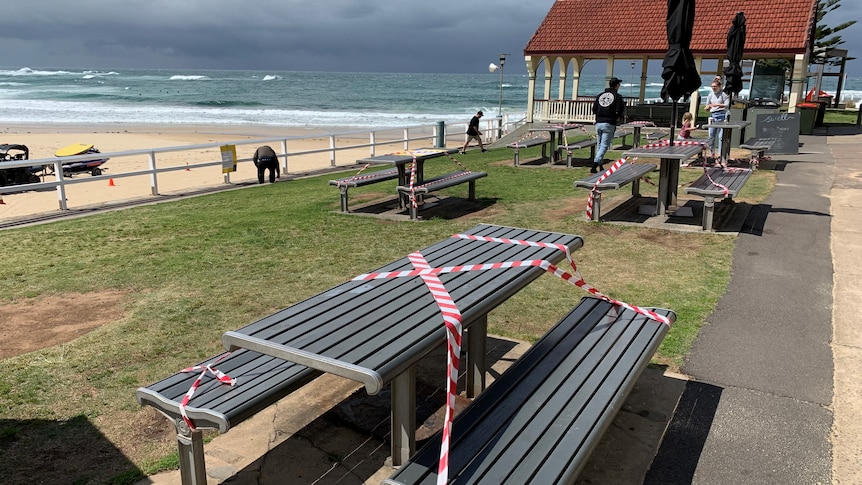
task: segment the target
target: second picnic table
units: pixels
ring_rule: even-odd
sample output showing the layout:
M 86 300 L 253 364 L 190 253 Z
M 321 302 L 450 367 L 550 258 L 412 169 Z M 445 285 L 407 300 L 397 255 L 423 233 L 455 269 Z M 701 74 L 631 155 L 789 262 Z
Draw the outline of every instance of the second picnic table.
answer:
M 654 215 L 664 216 L 668 207 L 677 205 L 677 199 L 680 164 L 701 152 L 702 146 L 698 144 L 667 145 L 637 148 L 623 153 L 624 158 L 660 158 L 660 176 L 656 209 Z
M 388 164 L 395 165 L 398 171 L 398 186 L 406 186 L 410 185 L 410 178 L 411 172 L 409 169 L 411 163 L 416 161 L 416 179 L 415 183 L 419 184 L 424 181 L 424 161 L 454 153 L 458 150 L 454 148 L 430 148 L 426 149 L 406 150 L 380 155 L 376 155 L 356 160 L 356 164 Z M 404 197 L 399 197 L 399 207 L 406 207 L 408 202 Z
M 582 129 L 584 125 L 575 123 L 567 123 L 563 124 L 556 124 L 540 125 L 534 126 L 529 129 L 530 133 L 548 132 L 550 139 L 550 162 L 555 163 L 559 160 L 557 147 L 560 141 L 565 135 L 566 131 L 576 129 Z

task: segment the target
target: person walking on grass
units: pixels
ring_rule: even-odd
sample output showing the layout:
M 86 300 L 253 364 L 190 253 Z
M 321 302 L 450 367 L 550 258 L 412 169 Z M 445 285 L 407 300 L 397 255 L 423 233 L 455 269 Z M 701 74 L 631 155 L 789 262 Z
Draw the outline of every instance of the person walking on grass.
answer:
M 477 140 L 482 152 L 488 151 L 484 148 L 481 136 L 481 132 L 479 128 L 480 119 L 483 115 L 483 111 L 479 110 L 469 123 L 466 133 L 466 141 L 459 153 L 464 154 L 466 150 L 469 144 L 473 139 Z
M 625 109 L 625 103 L 622 97 L 617 92 L 622 81 L 614 76 L 609 82 L 609 87 L 595 99 L 592 111 L 595 116 L 597 141 L 597 148 L 594 161 L 590 173 L 597 173 L 599 169 L 604 170 L 603 163 L 605 154 L 609 148 L 616 131 L 616 126 L 619 118 L 623 116 Z
M 280 175 L 278 161 L 275 151 L 269 146 L 260 146 L 255 152 L 253 156 L 253 164 L 257 167 L 259 184 L 263 184 L 266 170 L 269 170 L 269 182 L 273 184 Z

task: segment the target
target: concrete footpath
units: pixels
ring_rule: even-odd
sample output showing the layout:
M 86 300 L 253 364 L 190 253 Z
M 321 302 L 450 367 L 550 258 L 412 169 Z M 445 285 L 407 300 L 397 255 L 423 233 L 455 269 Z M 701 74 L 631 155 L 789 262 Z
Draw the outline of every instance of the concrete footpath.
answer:
M 862 203 L 862 170 L 857 159 L 862 150 L 862 139 L 857 128 L 824 136 L 803 136 L 799 155 L 776 156 L 778 175 L 776 191 L 760 206 L 753 209 L 734 249 L 731 285 L 700 332 L 682 370 L 693 380 L 685 389 L 660 450 L 643 483 L 745 484 L 862 484 L 859 439 L 860 377 L 856 373 L 862 360 L 860 333 L 853 310 L 861 289 L 858 277 L 862 253 L 859 207 Z
M 772 164 L 778 176 L 777 188 L 765 203 L 752 209 L 734 249 L 731 285 L 701 331 L 682 369 L 684 376 L 669 375 L 654 367 L 646 371 L 577 483 L 664 484 L 862 484 L 862 388 L 862 327 L 856 324 L 854 303 L 862 298 L 862 214 L 862 165 L 857 161 L 862 153 L 862 130 L 851 128 L 829 132 L 827 136 L 802 136 L 798 155 L 777 155 Z M 377 484 L 392 472 L 383 464 L 388 452 L 388 396 L 370 398 L 354 384 L 328 376 L 205 445 L 210 483 L 246 484 Z M 441 359 L 419 373 L 421 396 L 431 396 L 419 414 L 427 421 L 419 431 L 420 440 L 439 426 L 442 391 L 436 388 L 445 365 Z M 496 338 L 490 350 L 496 376 L 526 349 L 526 344 Z M 180 483 L 177 471 L 148 477 L 138 485 Z

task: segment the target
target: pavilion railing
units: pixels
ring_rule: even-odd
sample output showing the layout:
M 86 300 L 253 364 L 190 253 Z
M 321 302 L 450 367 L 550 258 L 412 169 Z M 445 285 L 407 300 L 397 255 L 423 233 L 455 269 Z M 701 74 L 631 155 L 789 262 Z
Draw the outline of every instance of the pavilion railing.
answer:
M 579 96 L 573 100 L 546 100 L 540 99 L 534 100 L 533 121 L 558 122 L 570 122 L 591 123 L 595 123 L 595 117 L 592 112 L 592 107 L 595 100 L 595 96 Z M 632 98 L 624 97 L 627 106 L 633 106 L 639 102 L 637 98 Z

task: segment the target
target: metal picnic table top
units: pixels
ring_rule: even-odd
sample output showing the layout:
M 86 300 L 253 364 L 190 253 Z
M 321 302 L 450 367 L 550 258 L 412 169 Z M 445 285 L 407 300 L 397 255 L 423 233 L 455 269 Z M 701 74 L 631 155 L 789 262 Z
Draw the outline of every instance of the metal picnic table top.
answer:
M 437 303 L 421 278 L 406 275 L 374 279 L 354 279 L 228 334 L 222 339 L 226 347 L 252 348 L 263 353 L 277 351 L 279 357 L 361 382 L 371 394 L 378 393 L 382 386 L 445 341 L 445 329 Z M 461 313 L 465 328 L 517 292 L 545 271 L 537 267 L 509 267 L 482 271 L 445 272 L 438 275 Z M 452 236 L 419 252 L 432 268 L 540 259 L 556 263 L 565 258 L 565 252 L 557 248 L 476 240 Z M 580 236 L 544 232 L 490 225 L 479 225 L 464 233 L 484 237 L 504 238 L 566 245 L 572 252 L 584 244 Z M 417 269 L 407 256 L 372 273 L 409 272 Z M 265 341 L 267 348 L 256 348 Z

